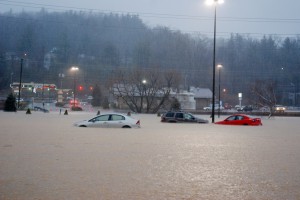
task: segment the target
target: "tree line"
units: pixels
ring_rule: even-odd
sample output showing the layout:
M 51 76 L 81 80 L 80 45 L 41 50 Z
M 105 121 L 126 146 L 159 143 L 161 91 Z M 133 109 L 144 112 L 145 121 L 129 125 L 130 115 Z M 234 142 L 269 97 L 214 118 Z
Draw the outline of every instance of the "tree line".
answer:
M 127 15 L 69 11 L 65 12 L 48 12 L 43 9 L 41 11 L 33 13 L 26 12 L 16 13 L 9 12 L 0 14 L 0 90 L 7 90 L 12 79 L 18 82 L 18 75 L 20 71 L 20 59 L 26 52 L 23 75 L 24 82 L 37 82 L 48 81 L 59 85 L 60 81 L 59 73 L 65 73 L 66 87 L 71 84 L 72 75 L 69 71 L 70 66 L 76 65 L 81 67 L 77 77 L 83 85 L 104 85 L 109 82 L 116 70 L 128 70 L 141 69 L 150 71 L 154 69 L 162 72 L 175 71 L 181 75 L 177 85 L 182 89 L 186 89 L 190 86 L 212 88 L 212 37 L 203 34 L 193 35 L 172 30 L 166 27 L 159 26 L 152 28 L 148 27 L 137 15 Z M 269 35 L 259 38 L 253 38 L 239 34 L 231 34 L 230 38 L 217 38 L 216 62 L 224 65 L 220 71 L 222 89 L 226 89 L 228 99 L 237 99 L 237 93 L 242 92 L 245 99 L 252 99 L 251 84 L 259 80 L 271 80 L 276 82 L 278 92 L 299 92 L 300 64 L 300 36 L 281 38 Z M 45 55 L 49 55 L 50 65 L 46 67 Z M 285 98 L 278 101 L 287 101 Z

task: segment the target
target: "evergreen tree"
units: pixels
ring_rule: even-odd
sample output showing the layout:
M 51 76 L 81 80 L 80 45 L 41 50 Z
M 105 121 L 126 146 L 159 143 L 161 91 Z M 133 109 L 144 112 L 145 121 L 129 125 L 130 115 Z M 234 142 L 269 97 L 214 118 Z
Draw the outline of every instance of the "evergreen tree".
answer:
M 12 93 L 10 93 L 5 102 L 4 109 L 4 111 L 13 112 L 15 112 L 17 110 L 16 105 L 16 99 Z
M 96 85 L 93 90 L 92 95 L 93 98 L 91 103 L 92 105 L 92 106 L 96 107 L 101 106 L 101 102 L 102 96 L 101 88 L 96 84 Z
M 109 109 L 109 104 L 108 97 L 104 97 L 102 104 L 103 109 Z
M 181 105 L 177 98 L 173 98 L 173 99 L 171 103 L 171 110 L 180 110 L 181 109 Z

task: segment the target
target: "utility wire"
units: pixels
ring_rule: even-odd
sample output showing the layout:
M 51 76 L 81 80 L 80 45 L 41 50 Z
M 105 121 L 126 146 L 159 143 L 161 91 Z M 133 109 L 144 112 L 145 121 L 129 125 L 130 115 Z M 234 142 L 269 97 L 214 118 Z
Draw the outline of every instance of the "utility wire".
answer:
M 4 0 L 0 0 L 0 5 L 10 5 L 14 6 L 35 8 L 39 9 L 44 8 L 48 9 L 65 11 L 72 10 L 77 10 L 81 12 L 86 12 L 87 14 L 92 13 L 106 14 L 110 13 L 121 14 L 127 14 L 146 17 L 157 18 L 166 18 L 180 20 L 190 20 L 205 21 L 209 21 L 213 20 L 213 17 L 202 16 L 180 15 L 169 14 L 151 13 L 134 12 L 122 11 L 104 10 L 88 8 L 84 8 L 68 6 L 63 6 L 47 4 L 36 3 L 20 1 Z M 235 22 L 258 23 L 293 23 L 298 24 L 300 23 L 300 19 L 294 18 L 290 19 L 280 18 L 250 18 L 228 17 L 218 17 L 218 21 L 227 22 Z M 243 35 L 265 35 L 288 36 L 295 36 L 295 34 L 286 33 L 282 34 L 276 34 L 254 33 L 236 33 Z M 196 35 L 199 34 L 212 34 L 212 32 L 198 31 L 189 30 L 182 32 L 189 33 Z M 228 35 L 235 34 L 234 32 L 218 32 L 217 34 L 219 37 Z M 142 29 L 137 27 L 124 27 L 122 28 L 138 29 Z M 105 28 L 116 28 L 118 27 L 108 26 Z M 29 19 L 22 18 L 25 20 L 32 20 L 34 19 Z M 170 29 L 170 31 L 179 31 L 177 30 Z M 64 22 L 55 21 L 58 23 L 62 23 Z M 155 28 L 152 29 L 155 30 Z
M 44 4 L 27 2 L 18 1 L 4 0 L 0 0 L 0 2 L 11 2 L 15 4 L 4 4 L 6 5 L 23 6 L 35 8 L 48 8 L 53 9 L 68 10 L 72 9 L 77 10 L 89 12 L 113 13 L 120 14 L 125 14 L 123 13 L 134 15 L 153 17 L 160 18 L 182 19 L 208 20 L 210 20 L 210 21 L 214 19 L 213 17 L 203 16 L 199 16 L 172 14 L 157 13 L 143 12 L 118 11 L 110 10 L 104 10 L 92 8 L 73 7 L 71 6 L 61 6 L 48 4 Z M 230 17 L 223 17 L 219 16 L 217 20 L 224 21 L 232 21 L 253 22 L 260 22 L 267 23 L 265 22 L 282 23 L 300 23 L 300 18 L 252 18 Z

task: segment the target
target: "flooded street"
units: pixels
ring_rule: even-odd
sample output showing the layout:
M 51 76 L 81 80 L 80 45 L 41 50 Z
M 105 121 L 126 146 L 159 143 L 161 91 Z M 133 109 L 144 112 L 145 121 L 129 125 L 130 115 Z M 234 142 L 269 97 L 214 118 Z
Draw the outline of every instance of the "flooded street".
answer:
M 256 127 L 244 126 L 226 126 L 210 124 L 172 124 L 160 123 L 160 118 L 155 115 L 133 115 L 134 118 L 140 119 L 142 128 L 138 129 L 115 129 L 81 128 L 72 126 L 73 122 L 94 117 L 95 113 L 71 113 L 67 116 L 60 115 L 56 112 L 48 113 L 34 112 L 30 115 L 25 115 L 25 112 L 11 113 L 0 112 L 0 119 L 1 128 L 0 135 L 0 199 L 41 199 L 46 200 L 58 199 L 135 199 L 139 200 L 160 199 L 183 199 L 196 200 L 201 199 L 212 200 L 216 199 L 265 200 L 295 200 L 300 199 L 300 133 L 299 128 L 300 118 L 292 118 L 276 117 L 272 119 L 262 118 L 263 126 Z M 208 116 L 200 116 L 208 119 Z

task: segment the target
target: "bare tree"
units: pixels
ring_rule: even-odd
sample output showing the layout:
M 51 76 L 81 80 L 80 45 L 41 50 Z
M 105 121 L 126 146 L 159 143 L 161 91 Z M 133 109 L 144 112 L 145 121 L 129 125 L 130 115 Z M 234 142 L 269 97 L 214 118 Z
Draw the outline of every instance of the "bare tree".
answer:
M 269 109 L 270 113 L 269 117 L 271 117 L 275 111 L 274 108 L 277 102 L 276 93 L 275 95 L 276 83 L 272 80 L 256 80 L 253 86 L 252 87 L 252 91 L 256 96 L 258 105 L 263 106 L 267 106 Z
M 180 79 L 180 75 L 175 71 L 162 71 L 154 69 L 149 70 L 137 69 L 130 70 L 116 70 L 112 78 L 110 86 L 111 88 L 111 92 L 115 98 L 120 100 L 124 103 L 134 112 L 143 113 L 141 112 L 149 113 L 153 113 L 157 112 L 164 103 L 169 97 L 171 89 L 176 86 Z

